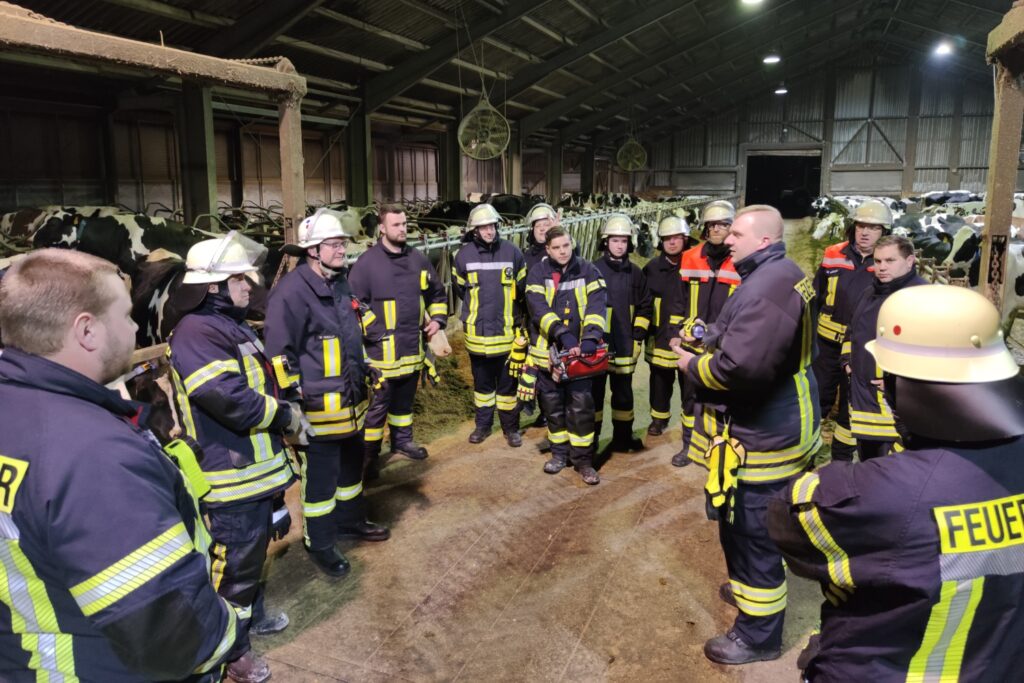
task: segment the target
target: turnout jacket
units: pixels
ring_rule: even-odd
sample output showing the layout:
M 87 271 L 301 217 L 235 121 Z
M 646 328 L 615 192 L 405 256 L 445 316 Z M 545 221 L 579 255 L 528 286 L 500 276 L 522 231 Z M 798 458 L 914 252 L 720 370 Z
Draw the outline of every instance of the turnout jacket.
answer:
M 900 438 L 893 413 L 885 398 L 882 388 L 871 383 L 882 379 L 883 373 L 877 366 L 872 355 L 865 350 L 864 345 L 876 337 L 876 328 L 879 311 L 886 298 L 893 293 L 907 287 L 928 284 L 913 268 L 909 273 L 889 283 L 882 283 L 876 279 L 857 305 L 844 337 L 840 364 L 851 368 L 850 383 L 850 427 L 854 437 L 864 440 L 879 441 L 896 441 Z
M 683 295 L 683 287 L 680 280 L 679 265 L 671 261 L 661 253 L 644 266 L 643 271 L 653 298 L 653 316 L 644 357 L 649 364 L 665 368 L 677 368 L 678 355 L 669 347 L 669 341 L 677 336 L 684 318 L 676 312 L 681 311 L 681 302 Z
M 716 435 L 736 439 L 746 451 L 746 460 L 738 472 L 739 481 L 751 484 L 770 483 L 785 479 L 805 470 L 820 442 L 820 423 L 816 382 L 810 367 L 814 352 L 814 288 L 795 263 L 785 257 L 785 245 L 777 242 L 735 264 L 743 283 L 727 301 L 715 323 L 710 324 L 705 339 L 706 353 L 691 359 L 686 370 L 697 388 L 700 409 L 691 439 L 690 458 L 704 465 L 702 455 Z
M 680 298 L 674 314 L 690 321 L 701 319 L 706 325 L 716 321 L 727 300 L 739 285 L 741 280 L 727 251 L 723 260 L 714 268 L 712 258 L 708 255 L 709 243 L 705 242 L 683 252 L 679 272 L 683 287 L 683 294 Z M 703 347 L 699 346 L 690 350 L 701 351 Z
M 549 347 L 557 343 L 561 349 L 560 337 L 564 334 L 569 334 L 579 340 L 589 339 L 599 343 L 603 340 L 607 301 L 604 281 L 599 272 L 592 264 L 578 257 L 574 254 L 564 268 L 558 269 L 548 257 L 544 259 L 528 272 L 526 294 L 530 312 L 530 356 L 536 366 L 545 369 L 550 368 Z
M 211 584 L 208 560 L 209 536 L 184 478 L 145 427 L 145 409 L 70 369 L 9 347 L 0 354 L 0 403 L 3 407 L 0 441 L 0 679 L 8 683 L 80 680 L 113 683 L 184 679 L 195 671 L 211 671 L 219 681 L 219 664 L 236 642 L 244 617 L 216 594 Z
M 810 682 L 869 681 L 880 683 L 919 681 L 987 682 L 1020 680 L 1024 623 L 1024 498 L 1023 437 L 984 443 L 919 443 L 916 436 L 913 448 L 892 456 L 855 464 L 835 462 L 795 480 L 783 498 L 770 503 L 769 532 L 794 573 L 820 582 L 827 602 L 822 604 L 820 650 L 806 669 Z
M 365 362 L 358 300 L 352 295 L 344 272 L 330 281 L 319 275 L 303 260 L 297 268 L 285 275 L 270 293 L 265 324 L 266 353 L 271 359 L 277 381 L 282 389 L 300 388 L 303 407 L 315 438 L 344 438 L 362 430 L 368 403 Z
M 255 333 L 241 318 L 243 313 L 218 295 L 207 295 L 201 307 L 183 317 L 170 336 L 168 353 L 182 427 L 202 447 L 204 455 L 200 464 L 211 487 L 203 503 L 215 507 L 269 497 L 286 488 L 295 477 L 284 450 L 282 431 L 290 423 L 291 409 L 283 399 L 268 357 Z
M 466 346 L 469 353 L 486 356 L 502 356 L 508 354 L 521 316 L 520 310 L 525 292 L 526 262 L 521 251 L 509 241 L 497 237 L 491 244 L 485 244 L 473 239 L 463 244 L 456 255 L 452 268 L 452 282 L 455 293 L 463 302 L 460 318 L 463 323 Z
M 406 244 L 398 253 L 389 252 L 379 240 L 375 245 L 362 254 L 351 268 L 348 280 L 352 292 L 363 305 L 362 322 L 365 345 L 370 362 L 387 378 L 406 376 L 417 372 L 422 368 L 425 355 L 422 330 L 425 317 L 438 322 L 443 330 L 446 324 L 448 311 L 445 287 L 424 254 Z
M 605 254 L 593 264 L 605 282 L 607 302 L 604 339 L 613 355 L 609 370 L 614 374 L 633 374 L 638 358 L 634 353 L 634 344 L 638 350 L 639 345 L 646 337 L 653 312 L 653 299 L 642 270 L 630 262 L 628 255 L 621 260 L 616 260 Z
M 848 241 L 826 247 L 821 265 L 814 278 L 814 288 L 818 309 L 817 335 L 823 339 L 835 343 L 841 343 L 848 326 L 853 318 L 853 312 L 862 295 L 871 285 L 874 280 L 874 264 L 872 256 L 862 256 Z

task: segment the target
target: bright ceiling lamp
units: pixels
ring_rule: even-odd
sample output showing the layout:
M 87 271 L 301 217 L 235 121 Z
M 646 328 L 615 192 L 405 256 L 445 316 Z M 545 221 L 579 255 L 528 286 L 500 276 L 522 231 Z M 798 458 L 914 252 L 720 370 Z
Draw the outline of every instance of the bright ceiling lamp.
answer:
M 780 83 L 778 87 L 774 90 L 774 94 L 779 95 L 784 95 L 788 93 L 788 89 L 784 83 Z
M 778 54 L 773 52 L 763 57 L 763 64 L 776 64 L 781 62 L 781 58 Z
M 747 5 L 757 5 L 761 4 L 763 0 L 741 0 L 742 4 Z
M 953 45 L 948 41 L 943 41 L 936 46 L 934 50 L 934 55 L 939 56 L 947 56 L 953 54 Z

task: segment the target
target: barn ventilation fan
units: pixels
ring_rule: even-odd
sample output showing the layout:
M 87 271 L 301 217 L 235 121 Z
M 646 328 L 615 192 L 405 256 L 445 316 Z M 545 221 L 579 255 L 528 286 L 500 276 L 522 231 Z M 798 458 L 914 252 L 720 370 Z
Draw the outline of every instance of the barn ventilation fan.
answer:
M 647 161 L 647 153 L 644 147 L 634 138 L 630 137 L 618 150 L 616 154 L 616 162 L 621 169 L 628 172 L 638 171 L 646 167 Z
M 459 146 L 466 155 L 476 160 L 489 160 L 499 157 L 508 146 L 510 139 L 510 126 L 505 117 L 494 107 L 489 102 L 486 97 L 482 97 L 478 105 L 465 116 L 460 123 L 457 131 Z

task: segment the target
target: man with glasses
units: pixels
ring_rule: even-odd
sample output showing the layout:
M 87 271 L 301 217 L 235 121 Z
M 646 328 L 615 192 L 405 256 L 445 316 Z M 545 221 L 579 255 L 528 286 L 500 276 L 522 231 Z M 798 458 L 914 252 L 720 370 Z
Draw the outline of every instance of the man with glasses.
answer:
M 818 311 L 817 338 L 818 354 L 814 361 L 813 368 L 819 390 L 819 403 L 822 417 L 829 416 L 835 403 L 837 389 L 839 393 L 839 407 L 835 422 L 831 452 L 833 460 L 852 460 L 856 444 L 850 428 L 849 409 L 849 381 L 840 361 L 842 340 L 852 320 L 854 309 L 874 280 L 872 256 L 876 242 L 892 228 L 892 212 L 879 200 L 866 200 L 855 211 L 846 241 L 828 247 L 814 281 Z

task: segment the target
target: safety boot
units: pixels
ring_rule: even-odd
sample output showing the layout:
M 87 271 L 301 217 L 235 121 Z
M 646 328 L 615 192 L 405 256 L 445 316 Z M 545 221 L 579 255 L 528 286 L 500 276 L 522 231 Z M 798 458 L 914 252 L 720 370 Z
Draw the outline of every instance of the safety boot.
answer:
M 583 482 L 589 485 L 596 485 L 600 483 L 600 478 L 596 470 L 590 466 L 584 466 L 579 468 L 579 473 Z
M 372 542 L 379 542 L 388 540 L 391 536 L 389 527 L 366 520 L 350 524 L 339 524 L 337 527 L 337 538 L 353 539 Z
M 423 460 L 428 457 L 428 453 L 427 449 L 419 445 L 412 440 L 401 445 L 392 444 L 391 449 L 392 452 L 406 457 L 413 460 Z
M 688 448 L 685 447 L 674 455 L 671 460 L 671 464 L 676 467 L 684 467 L 692 463 L 688 456 Z
M 664 433 L 668 426 L 668 420 L 661 418 L 653 418 L 647 430 L 647 434 L 650 436 L 659 436 Z
M 237 660 L 228 664 L 226 672 L 228 678 L 236 683 L 263 683 L 271 678 L 271 674 L 269 666 L 265 659 L 251 650 L 249 650 Z
M 329 576 L 339 578 L 348 574 L 350 570 L 350 563 L 334 545 L 326 548 L 318 550 L 314 550 L 307 548 L 307 552 L 315 565 L 323 572 Z
M 489 437 L 490 433 L 490 429 L 477 426 L 473 431 L 468 438 L 469 443 L 473 444 L 477 444 L 481 443 Z
M 545 473 L 552 474 L 556 474 L 567 466 L 567 458 L 563 455 L 553 454 L 551 458 L 544 464 L 543 469 Z
M 249 635 L 264 636 L 275 634 L 284 630 L 289 624 L 289 619 L 286 613 L 281 611 L 264 614 L 260 621 L 254 621 L 250 626 Z
M 737 665 L 760 661 L 767 661 L 778 659 L 781 655 L 781 648 L 757 648 L 749 644 L 735 631 L 731 630 L 727 633 L 708 640 L 704 646 L 704 653 L 707 658 L 717 663 L 724 664 Z
M 537 448 L 539 452 L 544 453 L 551 451 L 551 445 L 549 440 L 546 436 L 537 443 Z
M 515 430 L 504 432 L 504 436 L 509 446 L 513 448 L 518 448 L 522 446 L 522 438 L 520 432 Z
M 627 423 L 613 423 L 613 437 L 610 446 L 611 450 L 615 452 L 624 452 L 639 451 L 644 449 L 644 445 L 642 441 L 634 436 L 632 432 L 631 425 Z

